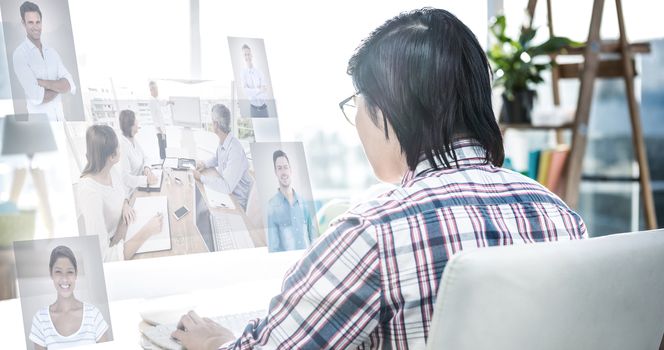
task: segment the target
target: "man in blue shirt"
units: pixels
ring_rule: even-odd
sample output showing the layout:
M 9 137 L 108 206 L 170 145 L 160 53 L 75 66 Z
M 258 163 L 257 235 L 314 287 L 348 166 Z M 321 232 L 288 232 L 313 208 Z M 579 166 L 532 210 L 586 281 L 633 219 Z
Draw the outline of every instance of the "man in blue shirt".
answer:
M 308 248 L 317 235 L 311 216 L 306 204 L 291 186 L 291 171 L 289 159 L 285 152 L 278 150 L 273 153 L 273 160 L 274 168 L 279 184 L 279 188 L 276 194 L 272 197 L 268 203 L 268 249 L 272 252 L 302 249 Z
M 219 144 L 215 155 L 205 162 L 201 161 L 197 161 L 197 168 L 194 172 L 194 177 L 204 184 L 208 185 L 213 189 L 226 194 L 232 194 L 235 196 L 242 208 L 246 209 L 248 197 L 253 183 L 253 180 L 249 172 L 249 162 L 239 140 L 232 135 L 231 130 L 231 123 L 230 112 L 228 108 L 221 104 L 213 105 L 212 112 L 212 120 L 213 132 L 219 137 Z M 201 175 L 200 171 L 206 168 L 214 168 L 220 176 Z

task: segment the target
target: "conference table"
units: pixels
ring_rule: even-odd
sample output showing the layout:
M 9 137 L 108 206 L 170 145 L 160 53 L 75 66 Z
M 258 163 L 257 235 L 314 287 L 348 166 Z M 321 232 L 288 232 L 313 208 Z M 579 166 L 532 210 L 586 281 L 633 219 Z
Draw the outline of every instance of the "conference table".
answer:
M 152 192 L 134 191 L 129 201 L 132 206 L 137 197 L 166 196 L 168 203 L 168 218 L 171 241 L 171 250 L 137 253 L 132 259 L 140 259 L 197 253 L 203 253 L 209 251 L 196 225 L 196 209 L 194 204 L 195 186 L 198 187 L 207 203 L 209 203 L 205 189 L 202 183 L 194 178 L 191 170 L 179 170 L 167 168 L 163 170 L 162 186 L 160 192 Z M 215 135 L 203 130 L 195 130 L 171 126 L 166 128 L 167 139 L 170 146 L 166 149 L 166 156 L 181 157 L 195 159 L 206 159 L 212 156 L 219 140 Z M 233 214 L 240 215 L 256 248 L 266 246 L 266 234 L 262 219 L 250 219 L 233 196 L 229 195 L 234 203 L 234 209 L 215 207 L 209 206 L 210 214 L 215 215 L 224 215 Z M 148 132 L 142 132 L 137 138 L 150 158 L 157 162 L 159 152 L 156 146 L 156 135 Z M 179 220 L 175 219 L 172 212 L 185 205 L 190 211 Z M 220 176 L 214 168 L 204 169 L 202 174 L 210 176 Z M 117 233 L 123 235 L 128 228 L 121 222 L 118 227 Z
M 209 203 L 205 189 L 201 182 L 195 180 L 186 173 L 191 171 L 166 171 L 164 175 L 161 192 L 146 192 L 136 191 L 130 201 L 132 205 L 136 198 L 154 196 L 166 196 L 168 203 L 168 218 L 171 241 L 171 250 L 150 252 L 136 254 L 133 259 L 137 259 L 206 252 L 209 251 L 195 223 L 197 213 L 194 203 L 194 186 L 198 186 L 205 200 Z M 266 239 L 264 227 L 256 227 L 247 216 L 235 198 L 231 195 L 235 208 L 231 209 L 214 207 L 209 208 L 211 215 L 220 215 L 235 214 L 241 216 L 250 235 L 255 247 L 266 246 Z M 176 220 L 172 213 L 181 206 L 185 206 L 190 210 L 182 219 Z M 218 176 L 215 169 L 206 169 L 203 173 L 210 176 Z M 181 183 L 174 181 L 177 176 Z

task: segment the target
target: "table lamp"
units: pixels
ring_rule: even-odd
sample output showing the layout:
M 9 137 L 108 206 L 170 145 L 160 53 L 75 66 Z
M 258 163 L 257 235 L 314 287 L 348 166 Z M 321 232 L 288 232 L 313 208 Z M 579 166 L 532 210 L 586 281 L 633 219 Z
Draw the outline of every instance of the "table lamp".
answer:
M 37 194 L 39 205 L 39 210 L 49 234 L 53 234 L 53 221 L 48 200 L 48 193 L 43 170 L 34 168 L 32 163 L 35 153 L 58 151 L 50 123 L 46 114 L 22 114 L 20 115 L 9 115 L 0 120 L 2 140 L 1 156 L 25 154 L 30 162 L 27 170 L 18 168 L 14 170 L 14 175 L 10 195 L 10 202 L 17 203 L 25 181 L 28 169 L 31 173 Z

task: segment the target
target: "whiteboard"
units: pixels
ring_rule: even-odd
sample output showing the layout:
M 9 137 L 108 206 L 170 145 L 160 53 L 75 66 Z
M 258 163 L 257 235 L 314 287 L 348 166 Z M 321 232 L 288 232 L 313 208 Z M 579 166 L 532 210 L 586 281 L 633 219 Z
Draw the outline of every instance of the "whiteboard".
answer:
M 191 127 L 201 127 L 200 98 L 196 97 L 170 97 L 172 117 L 175 125 Z

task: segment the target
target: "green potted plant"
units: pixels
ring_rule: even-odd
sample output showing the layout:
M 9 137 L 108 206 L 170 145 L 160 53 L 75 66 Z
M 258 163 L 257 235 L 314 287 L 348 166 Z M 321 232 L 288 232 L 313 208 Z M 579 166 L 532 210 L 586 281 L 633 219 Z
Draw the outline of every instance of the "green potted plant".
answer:
M 509 37 L 505 34 L 506 20 L 504 15 L 500 15 L 494 18 L 490 26 L 490 31 L 496 40 L 487 53 L 494 75 L 494 86 L 501 86 L 505 89 L 502 95 L 503 105 L 500 115 L 501 123 L 530 123 L 533 100 L 535 96 L 534 85 L 543 82 L 541 73 L 552 66 L 552 61 L 536 62 L 535 57 L 555 53 L 566 47 L 573 47 L 581 45 L 565 37 L 553 36 L 540 45 L 533 45 L 532 41 L 537 31 L 537 28 L 523 28 L 517 40 Z

